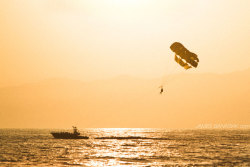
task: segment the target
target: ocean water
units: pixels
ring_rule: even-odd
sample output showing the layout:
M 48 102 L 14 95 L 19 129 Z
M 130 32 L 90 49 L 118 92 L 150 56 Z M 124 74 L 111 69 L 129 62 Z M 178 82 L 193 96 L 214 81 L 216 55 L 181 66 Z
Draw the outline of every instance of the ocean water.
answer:
M 53 130 L 47 129 L 0 129 L 0 166 L 250 166 L 250 130 L 184 130 L 150 129 L 116 129 L 95 128 L 91 129 L 80 129 L 82 135 L 90 136 L 90 139 L 54 139 L 50 133 Z M 124 137 L 131 136 L 142 137 L 137 139 L 96 139 L 99 137 Z

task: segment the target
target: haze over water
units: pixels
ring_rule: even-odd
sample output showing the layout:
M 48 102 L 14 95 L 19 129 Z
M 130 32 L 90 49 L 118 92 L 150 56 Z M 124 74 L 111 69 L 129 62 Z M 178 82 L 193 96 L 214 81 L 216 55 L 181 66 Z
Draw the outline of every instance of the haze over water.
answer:
M 74 139 L 70 140 L 60 139 L 55 139 L 48 133 L 52 130 L 47 129 L 43 130 L 29 129 L 0 129 L 0 166 L 250 166 L 250 131 L 245 129 L 239 130 L 204 130 L 200 129 L 190 130 L 145 129 L 124 129 L 92 128 L 90 129 L 82 129 L 80 132 L 91 137 L 88 139 Z M 111 137 L 109 136 L 117 137 L 136 136 L 152 139 L 124 139 L 120 140 L 112 139 L 94 139 L 97 137 Z M 151 138 L 157 138 L 155 141 Z

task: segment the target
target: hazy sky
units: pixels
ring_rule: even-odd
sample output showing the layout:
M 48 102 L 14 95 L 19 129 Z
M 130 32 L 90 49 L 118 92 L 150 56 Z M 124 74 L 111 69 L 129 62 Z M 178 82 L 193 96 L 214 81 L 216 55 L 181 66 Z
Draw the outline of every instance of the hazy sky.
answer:
M 0 119 L 0 127 L 68 127 L 75 125 L 82 127 L 193 127 L 201 123 L 224 123 L 249 124 L 249 69 L 244 72 L 216 75 L 206 73 L 225 73 L 250 68 L 250 0 L 0 0 Z M 181 42 L 191 51 L 197 54 L 200 60 L 198 68 L 186 71 L 174 61 L 174 54 L 169 47 L 175 41 Z M 166 80 L 163 76 L 168 74 L 183 72 L 176 80 Z M 167 83 L 164 87 L 164 94 L 159 95 L 159 85 Z M 20 85 L 24 83 L 30 83 L 16 87 L 2 88 L 6 86 Z M 190 72 L 200 74 L 194 75 L 185 75 Z
M 244 0 L 128 0 L 30 0 L 0 0 L 0 86 L 5 86 L 36 81 L 49 78 L 62 77 L 84 80 L 89 80 L 112 77 L 119 75 L 131 75 L 141 77 L 159 77 L 169 72 L 170 66 L 175 73 L 183 70 L 173 61 L 173 54 L 169 48 L 173 42 L 178 41 L 182 43 L 191 51 L 199 55 L 200 61 L 199 67 L 192 71 L 201 73 L 206 72 L 215 72 L 224 73 L 249 68 L 250 58 L 250 0 Z

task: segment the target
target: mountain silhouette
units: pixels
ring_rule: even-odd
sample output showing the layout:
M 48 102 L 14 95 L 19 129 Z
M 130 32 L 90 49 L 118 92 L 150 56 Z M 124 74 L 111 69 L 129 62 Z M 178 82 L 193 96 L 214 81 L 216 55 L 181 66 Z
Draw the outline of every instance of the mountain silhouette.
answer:
M 5 128 L 27 128 L 31 127 L 40 128 L 60 128 L 71 127 L 71 125 L 76 125 L 80 127 L 109 127 L 168 128 L 193 128 L 200 124 L 250 124 L 250 86 L 250 69 L 247 70 L 224 74 L 176 74 L 171 81 L 167 82 L 162 95 L 159 94 L 159 79 L 144 79 L 127 76 L 122 76 L 114 78 L 89 82 L 84 82 L 76 80 L 64 79 L 51 79 L 42 81 L 37 83 L 33 83 L 12 87 L 0 88 L 0 116 L 1 118 L 0 127 Z

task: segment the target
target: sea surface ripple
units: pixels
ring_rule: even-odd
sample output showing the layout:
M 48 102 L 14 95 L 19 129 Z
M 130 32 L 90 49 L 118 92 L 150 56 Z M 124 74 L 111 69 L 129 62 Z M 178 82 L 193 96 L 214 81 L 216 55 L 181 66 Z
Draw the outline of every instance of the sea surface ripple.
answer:
M 202 130 L 198 129 L 192 130 L 181 130 L 126 128 L 92 128 L 79 130 L 82 134 L 90 137 L 90 139 L 54 139 L 50 133 L 52 131 L 65 131 L 61 129 L 0 129 L 0 166 L 250 166 L 250 130 Z

